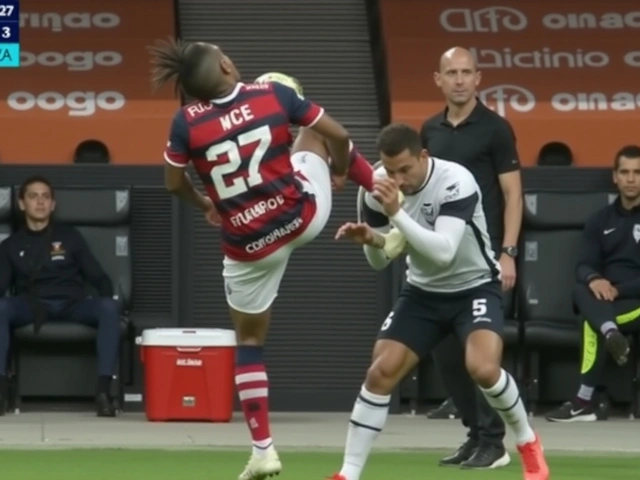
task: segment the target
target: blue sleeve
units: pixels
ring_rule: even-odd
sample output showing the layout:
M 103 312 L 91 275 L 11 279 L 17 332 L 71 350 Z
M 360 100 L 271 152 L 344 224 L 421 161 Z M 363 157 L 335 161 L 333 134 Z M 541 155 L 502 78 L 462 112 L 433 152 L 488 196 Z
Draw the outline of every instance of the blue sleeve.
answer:
M 283 109 L 286 113 L 289 119 L 290 123 L 303 127 L 311 127 L 319 120 L 324 113 L 324 109 L 312 102 L 298 95 L 292 88 L 276 82 L 272 83 L 274 93 Z
M 182 108 L 174 116 L 172 123 L 168 141 L 164 154 L 165 161 L 169 164 L 176 167 L 186 167 L 189 162 L 189 127 Z

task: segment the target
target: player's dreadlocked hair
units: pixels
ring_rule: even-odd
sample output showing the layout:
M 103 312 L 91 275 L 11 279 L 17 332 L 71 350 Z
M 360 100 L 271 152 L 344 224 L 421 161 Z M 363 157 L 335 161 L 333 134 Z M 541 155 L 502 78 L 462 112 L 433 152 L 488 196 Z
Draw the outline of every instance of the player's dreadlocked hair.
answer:
M 151 80 L 154 87 L 159 88 L 171 81 L 175 81 L 175 94 L 177 95 L 181 92 L 190 97 L 203 101 L 207 101 L 215 97 L 218 93 L 219 88 L 215 81 L 215 76 L 212 70 L 210 60 L 211 50 L 204 44 L 185 42 L 170 38 L 166 41 L 156 41 L 155 45 L 147 47 L 151 55 L 152 71 Z

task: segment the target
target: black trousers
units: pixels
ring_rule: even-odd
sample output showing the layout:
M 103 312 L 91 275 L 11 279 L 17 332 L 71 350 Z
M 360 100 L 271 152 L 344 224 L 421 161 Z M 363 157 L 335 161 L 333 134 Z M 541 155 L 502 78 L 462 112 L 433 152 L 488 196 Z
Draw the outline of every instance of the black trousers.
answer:
M 582 334 L 581 384 L 593 388 L 602 386 L 603 378 L 607 355 L 604 346 L 604 337 L 601 330 L 604 323 L 614 323 L 622 333 L 629 333 L 640 330 L 640 299 L 620 299 L 613 302 L 597 299 L 586 285 L 577 285 L 574 290 L 574 303 L 580 318 Z
M 506 432 L 505 424 L 497 413 L 488 403 L 468 373 L 465 364 L 465 347 L 455 335 L 450 335 L 433 350 L 433 357 L 436 367 L 439 371 L 445 387 L 454 404 L 461 414 L 461 421 L 468 430 L 468 436 L 470 440 L 478 444 L 489 445 L 502 445 Z M 492 247 L 499 258 L 502 239 L 492 239 Z
M 465 364 L 465 352 L 464 347 L 458 338 L 454 335 L 450 335 L 433 350 L 434 362 L 439 371 L 446 390 L 452 399 L 456 407 L 460 412 L 463 425 L 468 428 L 468 436 L 474 443 L 486 445 L 490 444 L 497 445 L 502 445 L 506 432 L 504 423 L 497 413 L 488 403 L 468 373 Z

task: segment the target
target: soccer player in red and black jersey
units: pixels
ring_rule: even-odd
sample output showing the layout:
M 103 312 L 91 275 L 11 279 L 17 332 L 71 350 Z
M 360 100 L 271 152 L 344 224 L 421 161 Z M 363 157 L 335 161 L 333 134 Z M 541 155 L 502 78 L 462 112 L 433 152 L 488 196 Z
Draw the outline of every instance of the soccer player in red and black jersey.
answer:
M 236 386 L 253 442 L 253 455 L 238 480 L 257 480 L 279 473 L 282 467 L 271 438 L 268 411 L 268 381 L 263 360 L 263 346 L 273 304 L 291 252 L 317 236 L 325 226 L 331 210 L 332 183 L 340 187 L 347 178 L 362 178 L 370 185 L 373 171 L 367 162 L 351 162 L 348 132 L 319 106 L 305 99 L 292 88 L 276 82 L 243 84 L 234 63 L 214 44 L 168 41 L 150 48 L 154 67 L 153 80 L 157 87 L 175 79 L 177 88 L 196 101 L 180 108 L 174 117 L 165 154 L 165 184 L 169 191 L 202 210 L 211 224 L 221 224 L 224 262 L 225 293 L 237 335 Z M 195 189 L 184 169 L 191 162 L 204 183 L 208 198 Z M 291 149 L 289 127 L 292 123 L 304 128 Z

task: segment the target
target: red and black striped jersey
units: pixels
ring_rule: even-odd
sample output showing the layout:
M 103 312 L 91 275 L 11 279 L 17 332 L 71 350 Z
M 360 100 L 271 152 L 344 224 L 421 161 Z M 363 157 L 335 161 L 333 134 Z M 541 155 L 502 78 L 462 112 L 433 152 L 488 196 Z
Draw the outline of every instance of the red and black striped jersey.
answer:
M 296 94 L 294 90 L 278 83 L 262 84 L 248 84 L 238 83 L 233 92 L 226 97 L 213 100 L 209 103 L 197 102 L 182 107 L 175 115 L 164 157 L 169 164 L 184 168 L 191 161 L 222 218 L 222 250 L 229 258 L 242 261 L 255 261 L 268 255 L 300 235 L 314 216 L 316 208 L 314 197 L 303 191 L 301 183 L 296 177 L 290 158 L 290 124 L 308 127 L 314 125 L 325 112 L 322 108 Z

